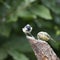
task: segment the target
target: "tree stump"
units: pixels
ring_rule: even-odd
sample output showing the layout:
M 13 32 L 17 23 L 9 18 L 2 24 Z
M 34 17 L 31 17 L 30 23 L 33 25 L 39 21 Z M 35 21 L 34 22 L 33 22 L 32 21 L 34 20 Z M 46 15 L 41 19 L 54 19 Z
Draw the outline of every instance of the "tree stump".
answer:
M 34 37 L 26 36 L 31 45 L 34 52 L 37 58 L 37 60 L 60 60 L 55 53 L 48 43 L 46 41 L 40 40 L 35 39 Z

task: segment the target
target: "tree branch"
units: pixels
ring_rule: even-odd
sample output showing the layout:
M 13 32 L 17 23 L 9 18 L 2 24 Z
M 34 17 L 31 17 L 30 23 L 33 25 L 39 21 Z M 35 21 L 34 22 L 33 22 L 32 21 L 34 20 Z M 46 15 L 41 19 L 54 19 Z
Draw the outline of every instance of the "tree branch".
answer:
M 31 45 L 34 52 L 37 58 L 37 60 L 60 60 L 55 53 L 48 43 L 44 41 L 35 39 L 34 37 L 26 36 Z

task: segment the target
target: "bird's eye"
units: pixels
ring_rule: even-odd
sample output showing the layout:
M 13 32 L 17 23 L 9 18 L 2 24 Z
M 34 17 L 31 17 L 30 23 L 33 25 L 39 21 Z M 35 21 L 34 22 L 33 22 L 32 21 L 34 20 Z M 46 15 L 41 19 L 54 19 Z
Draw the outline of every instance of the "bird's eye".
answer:
M 31 27 L 27 25 L 26 27 L 28 32 L 29 31 L 31 30 Z

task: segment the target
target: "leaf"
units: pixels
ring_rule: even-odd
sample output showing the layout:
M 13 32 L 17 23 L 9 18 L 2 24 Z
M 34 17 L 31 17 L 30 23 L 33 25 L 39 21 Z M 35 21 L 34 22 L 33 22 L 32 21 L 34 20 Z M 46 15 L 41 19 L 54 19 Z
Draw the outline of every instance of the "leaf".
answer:
M 56 24 L 60 25 L 60 16 L 58 15 L 54 15 L 54 20 Z
M 17 51 L 13 50 L 14 51 L 11 50 L 7 52 L 12 56 L 14 60 L 29 60 L 25 55 Z
M 14 36 L 11 36 L 9 41 L 4 44 L 3 46 L 8 50 L 12 49 L 13 51 L 15 49 L 22 52 L 31 52 L 32 50 L 31 46 L 30 46 L 28 41 L 27 41 L 26 37 L 21 37 L 16 35 L 12 35 Z
M 25 5 L 27 6 L 31 4 L 31 3 L 35 1 L 36 0 L 24 0 Z
M 54 13 L 59 14 L 60 14 L 60 0 L 41 0 L 43 4 L 54 12 Z
M 60 35 L 60 30 L 57 30 L 56 33 L 57 37 L 58 36 Z
M 41 28 L 47 28 L 52 29 L 53 27 L 53 23 L 52 25 L 51 21 L 47 21 L 46 19 L 46 21 L 44 20 L 38 19 L 40 20 L 34 20 L 38 27 Z
M 7 56 L 7 51 L 5 49 L 1 48 L 0 49 L 0 60 L 4 60 Z
M 11 29 L 9 25 L 7 24 L 3 24 L 5 23 L 1 24 L 0 25 L 0 34 L 7 37 L 10 35 L 10 31 Z
M 17 15 L 20 17 L 29 19 L 27 18 L 31 18 L 31 19 L 35 17 L 36 16 L 32 13 L 31 12 L 29 9 L 21 8 L 19 7 L 17 10 Z
M 19 17 L 15 14 L 17 13 L 14 13 L 10 14 L 7 18 L 7 22 L 15 22 L 19 19 L 16 19 Z
M 18 16 L 23 18 L 27 18 L 27 19 L 31 18 L 31 19 L 36 17 L 30 10 L 29 8 L 31 4 L 30 5 L 31 1 L 30 0 L 26 0 L 18 6 L 16 11 Z
M 34 13 L 36 15 L 45 19 L 47 19 L 51 20 L 52 18 L 52 17 L 49 10 L 47 10 L 49 9 L 42 5 L 36 5 L 31 8 L 32 13 Z

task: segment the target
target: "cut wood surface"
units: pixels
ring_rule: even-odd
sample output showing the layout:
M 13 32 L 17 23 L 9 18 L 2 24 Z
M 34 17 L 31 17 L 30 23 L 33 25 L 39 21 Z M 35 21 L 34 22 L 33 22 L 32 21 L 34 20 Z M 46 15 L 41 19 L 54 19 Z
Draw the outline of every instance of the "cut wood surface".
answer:
M 44 41 L 35 39 L 34 37 L 26 36 L 31 45 L 34 52 L 37 58 L 37 60 L 60 60 L 55 53 L 48 43 Z

